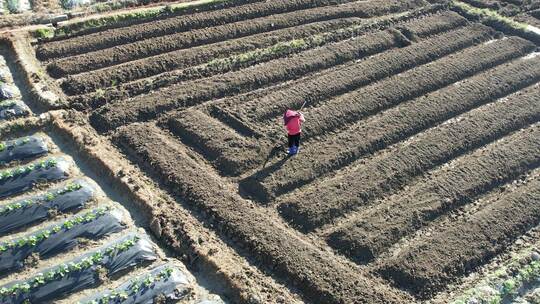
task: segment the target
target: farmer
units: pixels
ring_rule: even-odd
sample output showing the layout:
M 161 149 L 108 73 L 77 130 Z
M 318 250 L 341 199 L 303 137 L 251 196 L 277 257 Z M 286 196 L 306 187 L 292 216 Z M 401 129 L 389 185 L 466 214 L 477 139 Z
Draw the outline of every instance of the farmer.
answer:
M 284 123 L 288 136 L 288 155 L 292 156 L 298 153 L 299 148 L 300 144 L 301 130 L 301 126 L 305 119 L 303 115 L 300 111 L 296 111 L 289 109 L 284 113 Z

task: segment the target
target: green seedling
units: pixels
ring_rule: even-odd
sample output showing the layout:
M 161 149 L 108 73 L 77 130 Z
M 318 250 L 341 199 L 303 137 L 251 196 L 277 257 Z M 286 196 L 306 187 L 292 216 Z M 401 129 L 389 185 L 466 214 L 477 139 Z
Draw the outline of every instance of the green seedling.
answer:
M 529 261 L 527 257 L 530 254 L 523 254 L 518 257 L 514 257 L 510 260 L 509 264 L 495 271 L 484 279 L 478 286 L 467 291 L 452 303 L 454 304 L 467 303 L 472 299 L 480 303 L 502 303 L 514 299 L 518 292 L 522 287 L 532 283 L 540 279 L 540 261 Z M 483 291 L 486 285 L 492 287 L 493 293 L 487 294 Z
M 149 288 L 155 283 L 159 281 L 163 281 L 168 279 L 174 270 L 174 269 L 170 267 L 166 267 L 154 276 L 150 274 L 141 279 L 131 281 L 130 284 L 126 290 L 118 291 L 113 291 L 109 294 L 104 295 L 98 299 L 88 302 L 83 304 L 104 303 L 115 303 L 119 300 L 126 300 L 131 295 L 136 295 L 140 290 L 145 288 Z
M 16 210 L 32 205 L 39 202 L 39 198 L 35 200 L 27 199 L 26 200 L 9 204 L 2 207 L 0 207 L 0 215 L 4 215 Z M 50 192 L 45 195 L 43 200 L 47 201 L 51 201 L 60 196 L 67 193 L 71 192 L 76 191 L 82 188 L 82 185 L 75 183 L 71 183 L 62 189 L 55 192 Z M 10 171 L 0 173 L 0 176 L 6 175 L 4 178 L 9 178 L 12 175 Z M 3 178 L 0 178 L 1 181 Z
M 10 170 L 6 170 L 0 173 L 0 181 L 7 180 L 5 179 L 15 178 L 21 175 L 32 172 L 33 170 L 46 169 L 54 167 L 58 164 L 57 160 L 53 159 L 48 159 L 50 160 L 43 160 L 39 162 L 36 164 L 32 164 L 25 166 L 20 167 Z
M 37 31 L 32 32 L 32 34 L 35 38 L 39 38 L 43 39 L 46 38 L 50 38 L 54 37 L 54 29 L 48 27 L 46 28 L 42 28 L 35 30 Z
M 19 284 L 15 284 L 9 288 L 4 288 L 0 289 L 0 297 L 28 293 L 32 290 L 48 283 L 62 278 L 72 272 L 79 272 L 87 269 L 95 265 L 102 265 L 105 256 L 112 256 L 113 254 L 117 254 L 128 249 L 136 243 L 140 239 L 137 235 L 131 238 L 113 246 L 113 251 L 109 254 L 105 253 L 105 254 L 100 251 L 95 252 L 90 258 L 83 258 L 80 262 L 76 263 L 63 264 L 50 271 L 46 275 L 39 274 L 35 277 L 30 279 L 25 282 Z
M 5 100 L 7 101 L 0 102 L 0 109 L 4 109 L 9 108 L 15 105 L 16 104 L 15 101 L 11 100 Z
M 19 239 L 15 241 L 11 241 L 0 244 L 0 252 L 2 252 L 19 247 L 20 248 L 25 246 L 34 247 L 41 242 L 48 238 L 52 235 L 59 233 L 62 229 L 67 230 L 72 229 L 74 226 L 91 222 L 97 218 L 107 213 L 112 208 L 108 207 L 102 207 L 71 219 L 66 221 L 60 225 L 56 225 L 51 229 L 46 229 L 34 235 L 28 237 L 24 237 Z M 129 244 L 124 246 L 133 246 L 130 242 Z
M 477 8 L 466 3 L 459 1 L 452 1 L 451 6 L 457 9 L 465 12 L 470 15 L 473 15 L 478 17 L 489 21 L 493 21 L 505 24 L 507 26 L 516 30 L 523 31 L 527 31 L 528 25 L 524 23 L 517 22 L 510 18 L 501 15 L 495 11 L 485 8 Z

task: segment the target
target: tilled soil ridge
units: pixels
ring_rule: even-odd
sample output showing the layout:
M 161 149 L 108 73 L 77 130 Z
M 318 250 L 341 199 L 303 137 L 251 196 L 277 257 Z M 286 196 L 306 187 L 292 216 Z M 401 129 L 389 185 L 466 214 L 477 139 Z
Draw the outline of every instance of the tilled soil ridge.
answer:
M 176 143 L 159 129 L 149 124 L 135 124 L 122 128 L 117 132 L 116 141 L 130 154 L 137 158 L 141 165 L 152 163 L 152 168 L 175 192 L 194 207 L 213 217 L 220 230 L 235 237 L 239 243 L 246 247 L 262 264 L 284 280 L 290 281 L 314 303 L 402 303 L 410 300 L 406 295 L 388 288 L 377 279 L 368 277 L 361 272 L 356 271 L 341 263 L 332 256 L 316 248 L 286 229 L 265 212 L 226 189 L 222 181 L 206 170 L 187 155 L 183 148 Z

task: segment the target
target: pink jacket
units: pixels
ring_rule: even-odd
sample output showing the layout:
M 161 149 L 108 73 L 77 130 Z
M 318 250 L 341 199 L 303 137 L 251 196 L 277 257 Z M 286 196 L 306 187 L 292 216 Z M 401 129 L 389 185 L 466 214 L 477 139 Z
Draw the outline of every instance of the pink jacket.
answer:
M 301 126 L 305 119 L 302 113 L 292 110 L 291 111 L 290 109 L 285 112 L 284 117 L 284 122 L 285 128 L 286 128 L 289 135 L 296 135 L 300 133 L 301 133 Z

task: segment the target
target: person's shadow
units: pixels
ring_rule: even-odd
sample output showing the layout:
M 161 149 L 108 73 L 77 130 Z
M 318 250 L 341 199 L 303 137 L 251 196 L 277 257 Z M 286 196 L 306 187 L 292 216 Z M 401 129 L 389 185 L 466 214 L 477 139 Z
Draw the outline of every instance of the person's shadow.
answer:
M 263 164 L 262 169 L 266 169 L 265 168 L 269 160 L 273 158 L 281 155 L 282 156 L 286 155 L 287 152 L 283 144 L 277 144 L 271 149 L 266 158 Z
M 251 175 L 239 181 L 239 186 L 240 194 L 244 197 L 249 198 L 253 198 L 258 201 L 262 202 L 266 200 L 266 196 L 262 194 L 263 190 L 258 182 L 259 180 L 263 179 L 268 176 L 273 172 L 277 171 L 282 165 L 292 157 L 288 155 L 284 144 L 276 144 L 269 152 L 261 169 L 256 171 Z M 274 162 L 269 166 L 267 167 L 268 161 L 269 163 L 272 159 L 280 157 L 282 158 L 275 162 Z

